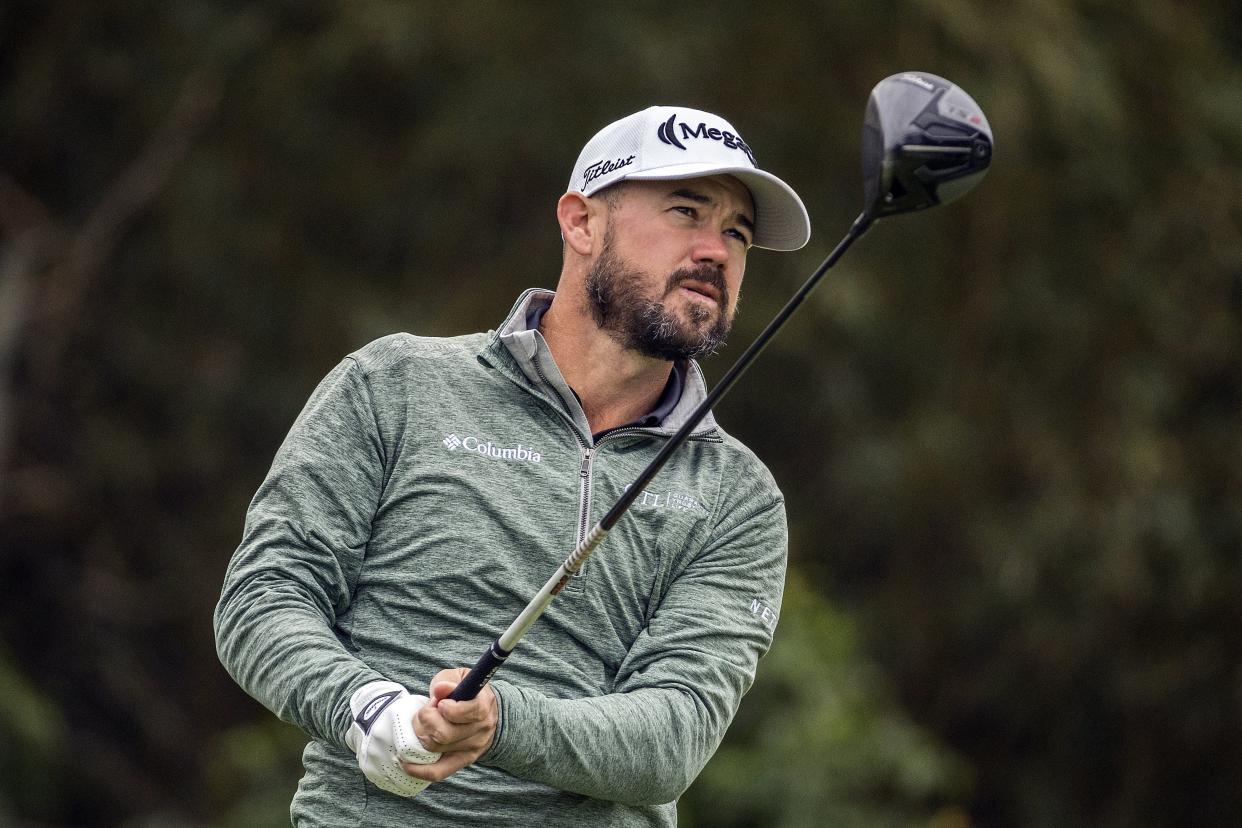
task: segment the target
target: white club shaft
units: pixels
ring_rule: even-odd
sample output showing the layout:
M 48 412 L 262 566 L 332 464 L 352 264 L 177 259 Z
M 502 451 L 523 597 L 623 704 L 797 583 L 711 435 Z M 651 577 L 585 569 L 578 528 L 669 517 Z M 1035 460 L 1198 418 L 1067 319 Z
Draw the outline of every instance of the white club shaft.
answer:
M 597 524 L 526 606 L 497 641 L 505 651 L 511 651 L 545 610 L 555 596 L 581 567 L 586 560 L 602 542 L 608 532 L 601 525 Z

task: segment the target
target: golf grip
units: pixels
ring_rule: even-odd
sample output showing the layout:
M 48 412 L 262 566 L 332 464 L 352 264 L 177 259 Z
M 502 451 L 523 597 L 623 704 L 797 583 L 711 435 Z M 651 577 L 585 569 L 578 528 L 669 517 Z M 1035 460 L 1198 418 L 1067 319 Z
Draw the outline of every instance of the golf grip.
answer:
M 464 677 L 448 698 L 454 700 L 469 700 L 474 699 L 512 652 L 502 649 L 497 639 L 478 661 L 468 674 Z
M 734 385 L 741 375 L 818 283 L 820 279 L 854 241 L 863 235 L 872 223 L 873 218 L 864 212 L 854 222 L 845 236 L 781 310 L 757 337 L 644 469 L 600 521 L 593 531 L 601 535 L 611 529 L 665 464 L 673 452 L 684 443 L 713 405 Z M 497 639 L 448 697 L 455 700 L 474 699 L 516 647 L 520 635 L 506 651 Z M 542 602 L 545 608 L 550 598 L 541 591 L 523 611 L 533 622 L 544 610 L 536 605 Z

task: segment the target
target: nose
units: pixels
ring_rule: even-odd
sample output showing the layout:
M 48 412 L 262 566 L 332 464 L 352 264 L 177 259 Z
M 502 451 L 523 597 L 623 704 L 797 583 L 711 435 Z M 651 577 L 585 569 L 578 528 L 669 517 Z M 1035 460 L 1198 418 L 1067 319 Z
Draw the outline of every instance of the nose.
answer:
M 692 251 L 692 258 L 695 264 L 704 264 L 715 265 L 723 268 L 729 259 L 730 251 L 722 234 L 714 228 L 702 227 L 695 235 Z

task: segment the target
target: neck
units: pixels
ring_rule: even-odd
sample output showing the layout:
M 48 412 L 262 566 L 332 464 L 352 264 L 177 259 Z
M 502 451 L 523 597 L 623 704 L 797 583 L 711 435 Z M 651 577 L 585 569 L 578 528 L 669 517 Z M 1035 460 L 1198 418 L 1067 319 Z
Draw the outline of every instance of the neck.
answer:
M 564 378 L 579 397 L 592 432 L 596 433 L 628 423 L 650 412 L 656 405 L 670 377 L 673 363 L 644 356 L 623 347 L 596 325 L 589 312 L 567 309 L 564 304 L 570 299 L 559 293 L 543 317 L 540 329 Z

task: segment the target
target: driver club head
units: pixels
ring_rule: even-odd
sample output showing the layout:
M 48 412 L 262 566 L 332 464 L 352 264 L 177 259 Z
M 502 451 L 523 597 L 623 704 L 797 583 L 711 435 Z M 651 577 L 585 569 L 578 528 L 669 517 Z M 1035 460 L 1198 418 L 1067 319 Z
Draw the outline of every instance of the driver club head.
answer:
M 905 72 L 888 77 L 875 86 L 868 101 L 863 131 L 864 214 L 872 220 L 947 203 L 963 195 L 979 182 L 991 163 L 993 144 L 991 127 L 979 106 L 967 93 L 942 77 L 922 72 Z

